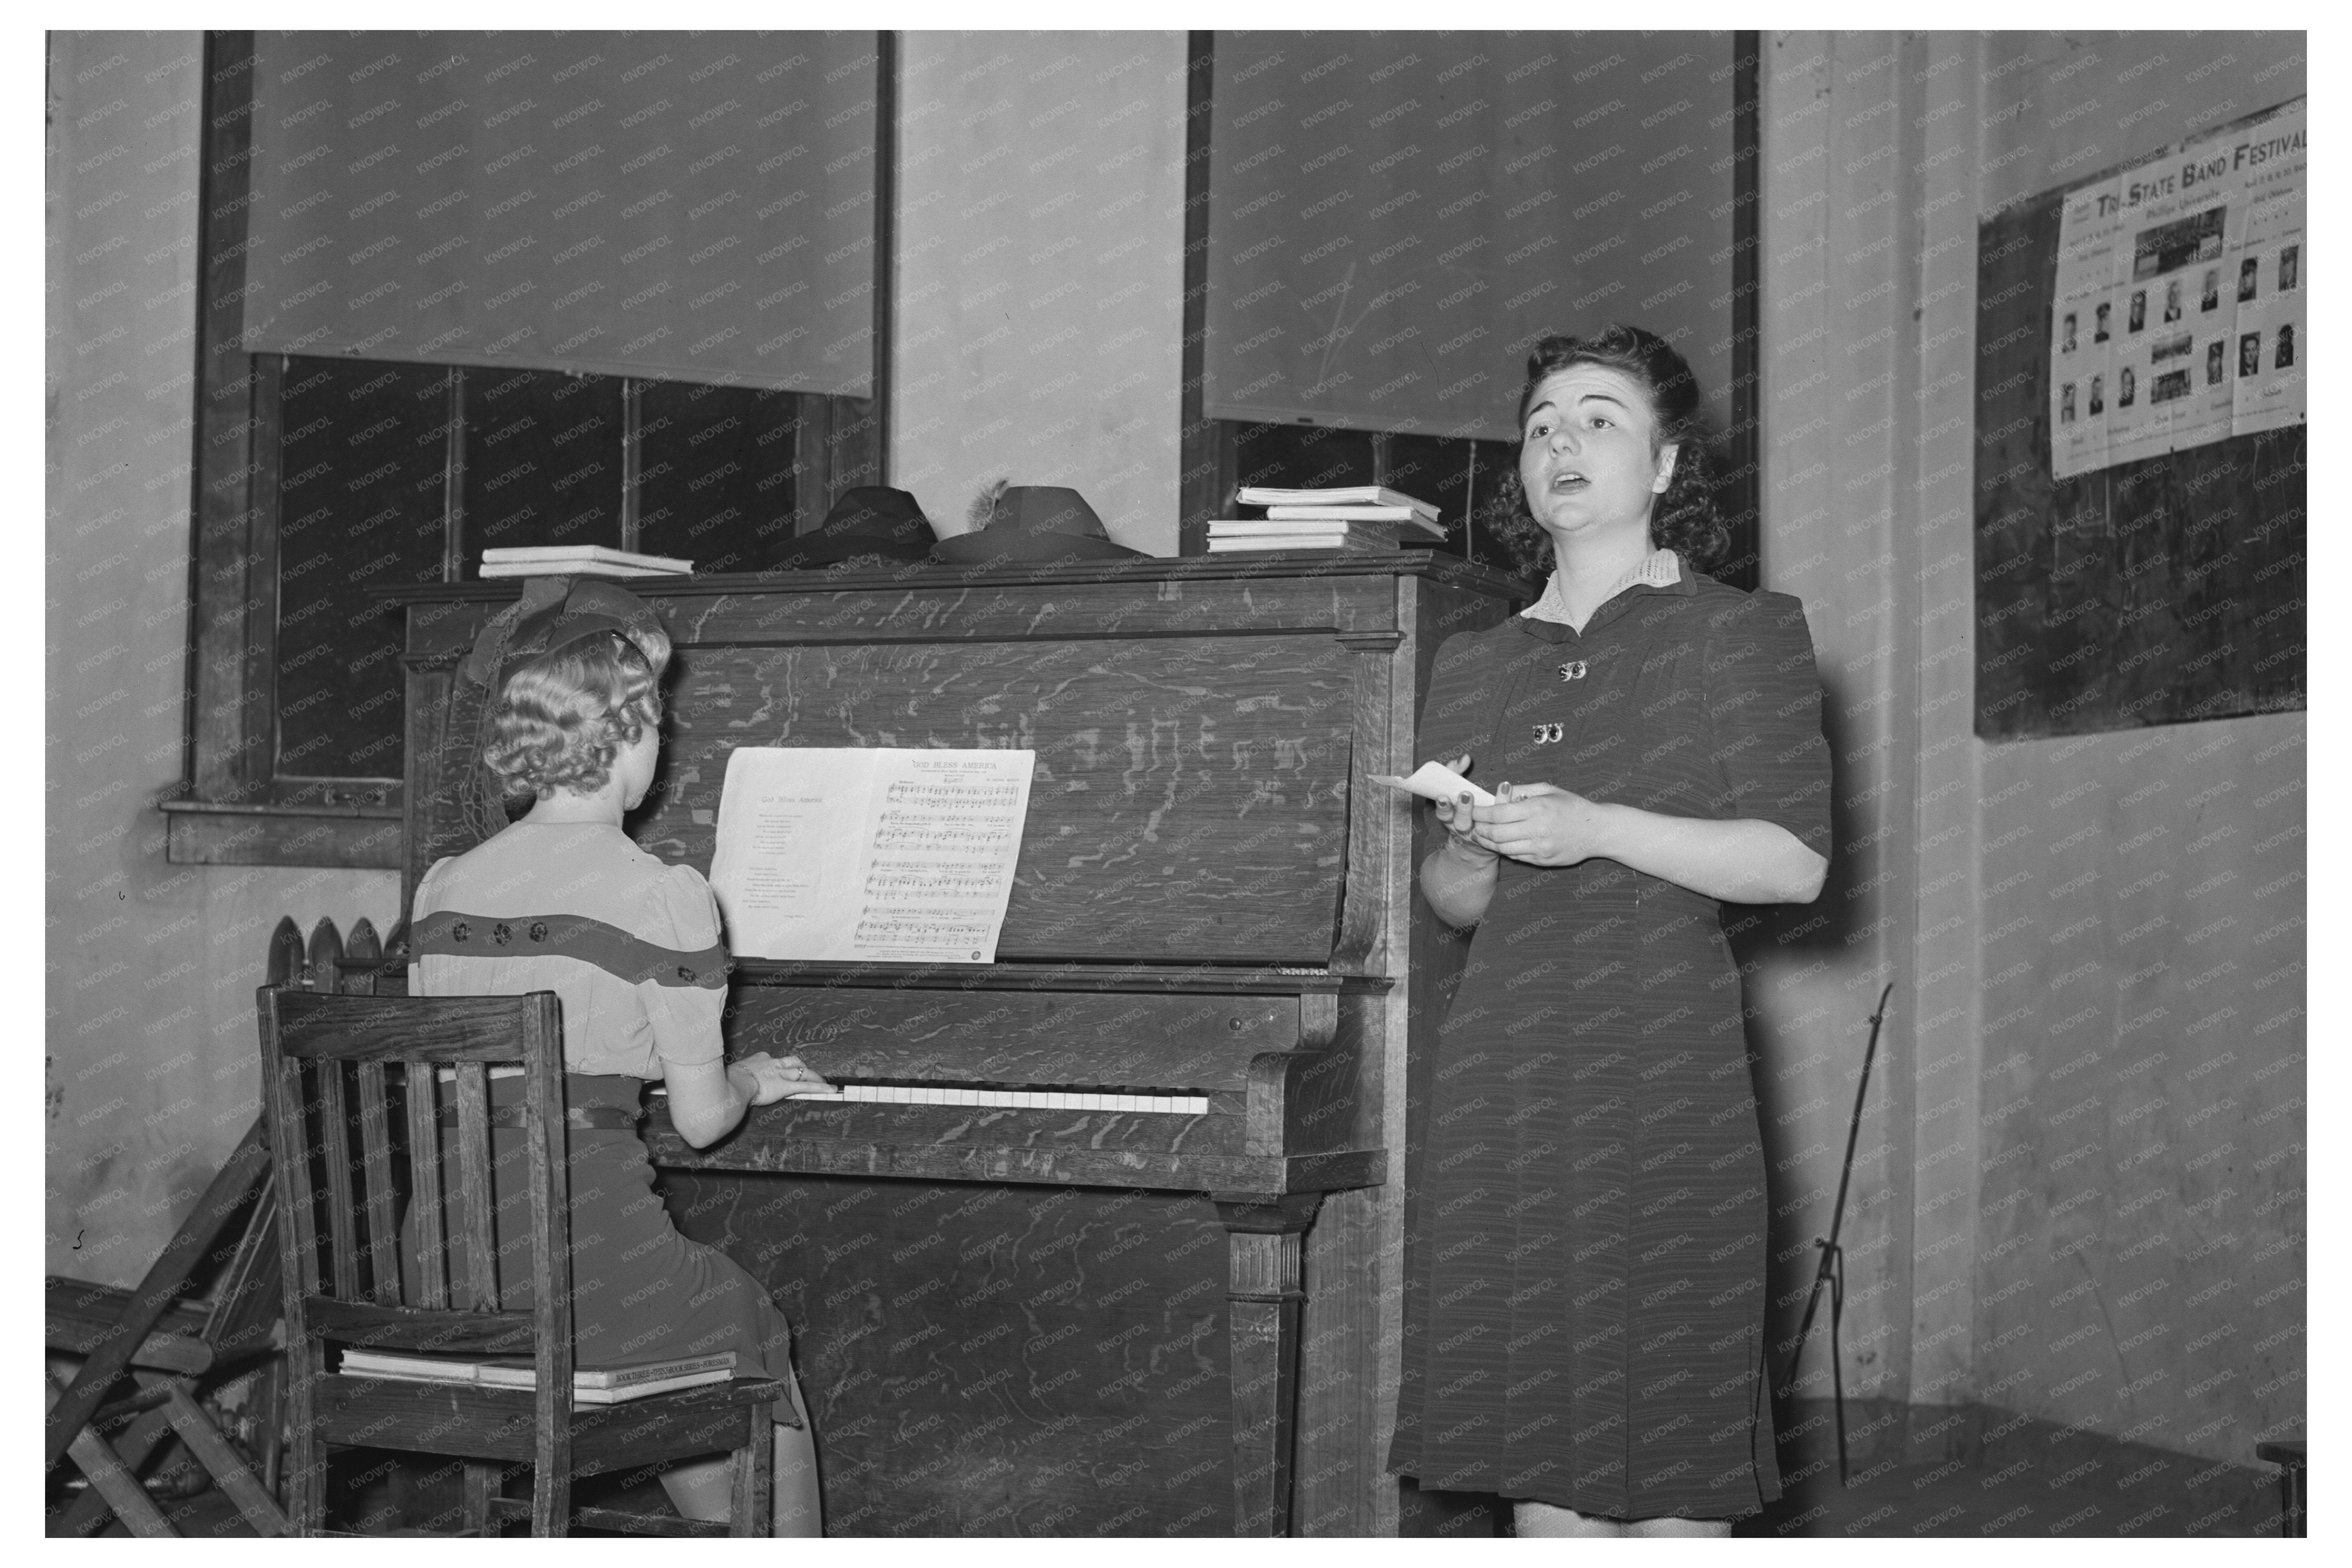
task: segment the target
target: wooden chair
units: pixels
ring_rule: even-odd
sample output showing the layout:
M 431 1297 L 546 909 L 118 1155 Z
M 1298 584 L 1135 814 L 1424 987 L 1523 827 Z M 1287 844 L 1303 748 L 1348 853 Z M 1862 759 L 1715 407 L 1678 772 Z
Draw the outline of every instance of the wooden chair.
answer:
M 265 1107 L 278 1161 L 289 1411 L 289 1512 L 298 1534 L 324 1532 L 326 1447 L 364 1446 L 464 1458 L 466 1530 L 495 1534 L 505 1521 L 528 1517 L 534 1535 L 562 1535 L 575 1526 L 656 1534 L 765 1534 L 771 1508 L 773 1405 L 782 1385 L 752 1377 L 607 1406 L 574 1406 L 564 1104 L 558 1000 L 552 995 L 412 998 L 264 988 L 258 997 Z M 474 1303 L 496 1302 L 488 1067 L 523 1067 L 531 1309 L 453 1308 L 452 1273 Z M 571 1505 L 572 1478 L 732 1452 L 737 1466 L 729 1524 Z M 401 1382 L 346 1375 L 331 1364 L 331 1344 L 457 1355 L 530 1355 L 537 1376 L 532 1390 Z M 403 1173 L 417 1218 L 414 1301 L 404 1286 L 397 1178 Z M 444 1114 L 450 1112 L 458 1193 L 445 1193 L 441 1155 Z M 526 1464 L 533 1473 L 530 1500 L 500 1496 L 504 1471 Z

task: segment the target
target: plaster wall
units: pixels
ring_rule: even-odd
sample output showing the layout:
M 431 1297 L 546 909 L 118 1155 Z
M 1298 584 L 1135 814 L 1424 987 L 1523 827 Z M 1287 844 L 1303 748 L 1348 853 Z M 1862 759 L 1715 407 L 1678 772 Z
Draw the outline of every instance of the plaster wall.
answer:
M 914 492 L 940 531 L 963 532 L 972 496 L 992 479 L 1078 489 L 1118 542 L 1154 555 L 1177 553 L 1186 38 L 1182 33 L 911 33 L 900 40 L 898 281 L 888 482 Z
M 398 883 L 389 873 L 169 866 L 157 800 L 177 793 L 182 774 L 188 648 L 190 458 L 201 47 L 195 32 L 49 35 L 46 215 L 45 363 L 45 1256 L 47 1270 L 110 1283 L 135 1283 L 258 1110 L 253 1002 L 271 928 L 289 913 L 306 932 L 323 915 L 347 931 L 361 915 L 388 930 Z
M 1974 226 L 1990 211 L 2304 90 L 2300 35 L 1769 34 L 1762 144 L 1767 584 L 1804 597 L 1832 697 L 1843 858 L 1827 896 L 1852 951 L 1762 992 L 1768 1065 L 1800 1199 L 1832 1183 L 1858 1052 L 1804 1050 L 1792 1024 L 1883 983 L 1872 963 L 1902 961 L 1848 1214 L 1847 1385 L 1921 1405 L 1979 1399 L 2058 1421 L 2244 1464 L 2255 1436 L 2302 1418 L 2303 714 L 2286 714 L 2046 742 L 1987 744 L 1972 733 Z M 1781 1218 L 1790 1237 L 1814 1234 L 1801 1208 Z
M 2303 1427 L 2305 1413 L 2305 714 L 2297 712 L 1982 748 L 1979 899 L 1983 988 L 1975 1388 L 1980 1398 L 2026 1414 L 2245 1465 L 2258 1438 Z M 2302 34 L 1992 35 L 1981 73 L 1982 207 L 1989 211 L 2305 91 Z

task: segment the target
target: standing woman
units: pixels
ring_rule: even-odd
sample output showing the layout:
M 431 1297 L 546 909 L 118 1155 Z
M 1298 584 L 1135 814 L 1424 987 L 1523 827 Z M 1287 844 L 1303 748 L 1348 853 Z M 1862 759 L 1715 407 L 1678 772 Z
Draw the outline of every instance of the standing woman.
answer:
M 1449 924 L 1477 929 L 1439 1047 L 1411 1213 L 1404 1373 L 1391 1467 L 1431 1488 L 1493 1491 L 1515 1500 L 1518 1534 L 1719 1534 L 1779 1496 L 1766 1373 L 1767 1171 L 1744 1037 L 1740 978 L 1721 931 L 1720 903 L 1811 902 L 1822 889 L 1830 841 L 1830 767 L 1811 647 L 1801 604 L 1785 595 L 1743 593 L 1696 574 L 1727 542 L 1713 512 L 1696 382 L 1679 353 L 1648 331 L 1615 325 L 1593 336 L 1546 338 L 1528 361 L 1513 542 L 1551 571 L 1542 596 L 1518 618 L 1445 642 L 1422 717 L 1423 749 L 1487 783 L 1496 805 L 1439 804 L 1445 837 L 1419 869 L 1423 895 Z
M 492 620 L 459 678 L 480 705 L 453 704 L 452 784 L 477 832 L 499 828 L 466 853 L 437 860 L 418 883 L 411 921 L 412 991 L 427 995 L 514 994 L 550 989 L 560 996 L 565 1072 L 575 1363 L 602 1368 L 733 1350 L 740 1372 L 784 1383 L 789 1397 L 777 1403 L 773 1534 L 821 1535 L 817 1473 L 807 1418 L 791 1372 L 789 1328 L 763 1289 L 725 1254 L 680 1237 L 653 1190 L 653 1169 L 635 1126 L 648 1080 L 667 1085 L 671 1123 L 689 1144 L 705 1147 L 735 1128 L 749 1107 L 824 1086 L 795 1058 L 757 1054 L 725 1063 L 719 1027 L 728 964 L 714 898 L 700 873 L 646 855 L 621 829 L 651 784 L 659 751 L 659 682 L 671 646 L 649 605 L 607 583 L 585 579 L 561 595 L 561 581 L 533 581 L 522 603 Z M 530 1294 L 524 1191 L 499 1191 L 494 1223 L 503 1307 L 527 1310 Z M 730 1460 L 722 1458 L 674 1466 L 660 1477 L 675 1506 L 689 1519 L 727 1519 Z M 520 1129 L 494 1128 L 494 1186 L 524 1155 Z M 530 795 L 529 814 L 506 826 L 498 796 Z M 520 1079 L 493 1077 L 493 1105 L 519 1103 Z

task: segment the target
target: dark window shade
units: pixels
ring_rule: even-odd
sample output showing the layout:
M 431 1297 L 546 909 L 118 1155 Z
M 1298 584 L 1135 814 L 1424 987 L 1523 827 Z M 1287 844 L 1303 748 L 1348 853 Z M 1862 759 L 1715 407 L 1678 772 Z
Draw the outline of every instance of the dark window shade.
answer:
M 276 662 L 277 772 L 310 778 L 398 774 L 403 719 L 398 616 L 362 591 L 371 585 L 436 582 L 442 576 L 448 373 L 425 367 L 296 358 L 285 365 L 280 394 Z
M 1294 420 L 1515 440 L 1516 399 L 1528 347 L 1541 335 L 1629 320 L 1674 340 L 1700 376 L 1718 428 L 1727 426 L 1731 369 L 1735 82 L 1732 34 L 1218 33 L 1212 115 L 1205 413 L 1235 421 Z
M 872 33 L 538 34 L 257 33 L 244 345 L 247 350 L 696 378 L 827 395 L 871 395 L 876 37 Z

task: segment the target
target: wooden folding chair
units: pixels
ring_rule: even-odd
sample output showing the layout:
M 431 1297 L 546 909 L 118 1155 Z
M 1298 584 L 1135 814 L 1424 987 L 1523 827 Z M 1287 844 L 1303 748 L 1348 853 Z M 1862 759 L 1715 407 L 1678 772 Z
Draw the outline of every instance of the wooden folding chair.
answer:
M 87 1358 L 66 1389 L 47 1388 L 49 1466 L 69 1454 L 91 1485 L 52 1525 L 52 1534 L 89 1535 L 119 1516 L 134 1535 L 176 1535 L 137 1479 L 167 1434 L 176 1434 L 260 1535 L 284 1535 L 290 1528 L 274 1496 L 282 1411 L 272 1334 L 281 1303 L 275 1192 L 262 1121 L 257 1121 L 141 1285 L 132 1290 L 49 1275 L 45 1285 L 46 1346 L 51 1352 Z M 331 919 L 319 920 L 307 942 L 290 917 L 280 920 L 268 941 L 264 971 L 268 985 L 333 990 L 347 969 L 358 972 L 381 961 L 381 946 L 368 919 L 355 922 L 348 948 Z M 195 1398 L 198 1389 L 229 1381 L 240 1372 L 255 1380 L 248 1393 L 250 1442 L 262 1471 L 257 1479 Z M 213 1247 L 248 1197 L 253 1200 L 207 1307 L 181 1299 Z M 106 1395 L 126 1371 L 137 1392 L 109 1403 Z
M 47 1390 L 48 1465 L 68 1454 L 91 1485 L 58 1520 L 51 1533 L 86 1536 L 103 1527 L 110 1511 L 136 1536 L 170 1536 L 177 1533 L 147 1496 L 137 1477 L 167 1432 L 176 1435 L 259 1535 L 289 1534 L 288 1517 L 195 1398 L 195 1390 L 259 1363 L 262 1384 L 252 1392 L 265 1477 L 274 1461 L 277 1436 L 270 1340 L 279 1293 L 275 1240 L 275 1198 L 263 1126 L 254 1124 L 139 1286 L 132 1290 L 49 1276 L 45 1288 L 45 1344 L 49 1351 L 85 1357 L 79 1372 L 62 1391 L 51 1380 Z M 230 1222 L 251 1203 L 208 1310 L 179 1300 Z M 127 1372 L 137 1391 L 108 1404 L 108 1394 Z M 110 1439 L 100 1434 L 126 1421 L 131 1424 Z
M 753 1377 L 605 1406 L 574 1406 L 564 1099 L 559 1007 L 552 992 L 509 997 L 393 997 L 264 987 L 257 998 L 266 1110 L 283 1189 L 279 1215 L 289 1384 L 288 1510 L 298 1534 L 325 1533 L 325 1458 L 329 1445 L 361 1446 L 465 1458 L 465 1526 L 493 1534 L 503 1521 L 527 1517 L 534 1534 L 562 1535 L 573 1525 L 657 1534 L 765 1534 L 771 1508 L 773 1404 L 785 1394 L 781 1384 Z M 488 1067 L 522 1065 L 526 1143 L 531 1309 L 503 1308 L 495 1268 Z M 722 1454 L 735 1457 L 733 1504 L 728 1524 L 572 1505 L 572 1478 Z M 335 1344 L 464 1356 L 530 1355 L 536 1376 L 532 1389 L 376 1379 L 342 1373 Z M 404 1281 L 398 1194 L 404 1188 L 415 1211 L 415 1279 Z M 529 1501 L 499 1495 L 505 1470 L 527 1464 L 533 1473 Z M 445 1115 L 457 1170 L 456 1193 L 445 1192 L 442 1143 Z

